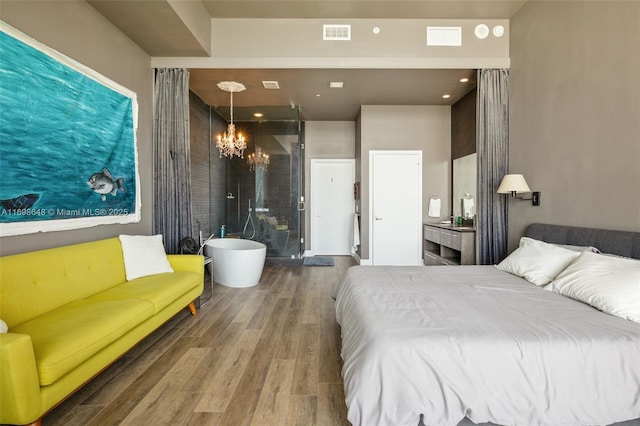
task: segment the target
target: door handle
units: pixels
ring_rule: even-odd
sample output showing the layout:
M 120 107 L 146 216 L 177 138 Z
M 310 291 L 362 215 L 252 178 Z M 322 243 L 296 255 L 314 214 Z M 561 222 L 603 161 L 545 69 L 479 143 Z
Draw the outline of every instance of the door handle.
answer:
M 375 220 L 378 221 L 383 219 L 384 218 L 378 217 L 374 217 Z

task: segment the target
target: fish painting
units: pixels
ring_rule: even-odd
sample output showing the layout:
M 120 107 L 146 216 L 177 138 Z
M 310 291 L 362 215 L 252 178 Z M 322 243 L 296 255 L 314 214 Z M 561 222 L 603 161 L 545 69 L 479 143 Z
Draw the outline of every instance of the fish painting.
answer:
M 0 205 L 6 209 L 13 210 L 23 210 L 31 208 L 39 198 L 39 194 L 30 193 L 21 195 L 12 199 L 0 200 Z
M 127 192 L 123 185 L 124 179 L 122 178 L 115 179 L 107 168 L 105 166 L 102 171 L 94 174 L 87 181 L 88 186 L 95 192 L 101 195 L 102 201 L 106 201 L 106 194 L 110 194 L 116 196 L 118 189 L 122 192 Z

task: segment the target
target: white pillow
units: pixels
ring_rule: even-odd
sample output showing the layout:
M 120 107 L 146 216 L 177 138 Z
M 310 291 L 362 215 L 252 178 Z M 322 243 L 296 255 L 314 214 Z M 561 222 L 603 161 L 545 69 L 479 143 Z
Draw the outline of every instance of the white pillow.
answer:
M 4 321 L 0 320 L 0 334 L 7 333 L 8 331 L 8 327 L 6 323 Z
M 604 256 L 584 251 L 573 263 L 558 275 L 552 284 L 553 291 L 563 295 L 586 303 L 609 314 L 640 323 L 640 260 Z
M 587 251 L 594 253 L 601 253 L 599 249 L 595 247 L 591 246 L 579 246 L 573 245 L 553 244 L 556 245 L 556 246 L 571 250 L 580 252 Z
M 520 242 L 520 247 L 513 252 L 506 258 L 496 266 L 497 268 L 523 278 L 534 284 L 541 286 L 548 284 L 580 254 L 579 252 L 559 247 L 555 245 L 529 238 L 523 237 Z
M 119 235 L 123 252 L 126 275 L 128 281 L 141 277 L 163 273 L 167 273 L 174 272 L 168 260 L 163 244 L 162 235 L 146 236 Z
M 552 244 L 558 247 L 564 248 L 566 249 L 580 252 L 585 251 L 590 251 L 596 253 L 600 253 L 600 250 L 595 247 L 591 246 L 585 246 L 569 245 L 563 244 L 549 243 L 547 244 Z M 522 237 L 520 240 L 519 247 L 532 241 L 542 242 L 544 241 L 534 239 L 529 237 Z

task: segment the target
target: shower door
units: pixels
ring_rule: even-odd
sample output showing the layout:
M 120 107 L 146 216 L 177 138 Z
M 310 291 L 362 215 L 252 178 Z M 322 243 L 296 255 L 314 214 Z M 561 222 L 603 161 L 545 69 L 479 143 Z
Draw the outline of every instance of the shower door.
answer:
M 227 169 L 227 223 L 225 224 L 228 236 L 255 240 L 264 243 L 267 247 L 267 257 L 299 258 L 301 254 L 301 228 L 300 194 L 302 172 L 301 125 L 298 119 L 298 110 L 287 107 L 284 111 L 280 111 L 281 107 L 260 107 L 260 111 L 264 113 L 265 118 L 259 121 L 243 120 L 236 121 L 236 128 L 246 137 L 247 143 L 244 159 L 235 157 L 229 161 Z M 264 162 L 251 166 L 248 161 L 249 155 L 255 153 L 258 146 L 268 158 L 268 165 Z M 258 108 L 245 107 L 234 111 L 236 115 L 242 117 L 243 109 L 254 111 Z

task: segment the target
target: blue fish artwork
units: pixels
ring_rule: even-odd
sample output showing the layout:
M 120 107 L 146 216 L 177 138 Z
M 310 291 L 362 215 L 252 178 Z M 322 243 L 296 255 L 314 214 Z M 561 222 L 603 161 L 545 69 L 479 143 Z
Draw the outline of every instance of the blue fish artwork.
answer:
M 135 94 L 89 69 L 40 44 L 2 23 L 0 40 L 0 235 L 12 235 L 10 224 L 31 224 L 33 229 L 22 227 L 20 233 L 76 228 L 108 223 L 127 223 L 140 220 L 135 130 L 136 112 Z M 43 226 L 51 221 L 51 227 Z

